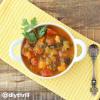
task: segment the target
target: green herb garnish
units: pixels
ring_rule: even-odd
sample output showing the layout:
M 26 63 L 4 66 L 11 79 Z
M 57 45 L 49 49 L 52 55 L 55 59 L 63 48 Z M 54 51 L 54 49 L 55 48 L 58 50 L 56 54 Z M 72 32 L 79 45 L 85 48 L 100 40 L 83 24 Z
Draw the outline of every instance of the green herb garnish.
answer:
M 37 25 L 37 21 L 36 18 L 33 18 L 30 22 L 30 24 L 27 19 L 23 19 L 23 23 L 22 24 L 23 28 L 21 28 L 25 31 L 22 33 L 25 37 L 26 38 L 32 43 L 36 42 L 37 40 L 43 36 L 46 32 L 47 27 L 45 26 L 40 26 L 38 29 L 37 33 L 32 31 L 34 29 L 34 25 L 35 27 Z
M 40 39 L 45 33 L 47 29 L 47 27 L 45 26 L 41 26 L 40 28 L 39 26 L 38 33 Z
M 32 43 L 32 42 L 36 42 L 37 41 L 37 37 L 36 39 L 35 33 L 31 32 L 30 33 L 26 32 L 22 33 L 25 37 L 26 38 Z
M 31 21 L 31 25 L 33 26 L 37 25 L 37 21 L 36 18 L 33 18 Z
M 22 24 L 23 28 L 22 29 L 26 32 L 27 32 L 31 31 L 34 27 L 35 26 L 37 25 L 37 21 L 36 18 L 33 18 L 30 23 L 29 23 L 27 19 L 23 19 L 23 23 Z
M 23 19 L 23 21 L 22 25 L 24 26 L 28 26 L 29 24 L 27 20 L 28 19 Z

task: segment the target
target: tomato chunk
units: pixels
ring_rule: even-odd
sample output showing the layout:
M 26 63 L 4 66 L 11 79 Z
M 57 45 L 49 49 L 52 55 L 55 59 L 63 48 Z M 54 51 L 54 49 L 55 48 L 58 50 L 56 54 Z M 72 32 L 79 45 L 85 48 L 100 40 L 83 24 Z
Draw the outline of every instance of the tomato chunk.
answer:
M 38 64 L 38 60 L 35 58 L 33 58 L 31 59 L 31 63 L 33 66 L 37 66 Z
M 56 35 L 56 32 L 53 30 L 49 28 L 48 30 L 47 28 L 47 35 L 51 36 L 49 35 L 53 36 L 51 35 Z
M 51 76 L 53 75 L 52 71 L 49 69 L 45 69 L 41 71 L 41 75 L 46 77 Z

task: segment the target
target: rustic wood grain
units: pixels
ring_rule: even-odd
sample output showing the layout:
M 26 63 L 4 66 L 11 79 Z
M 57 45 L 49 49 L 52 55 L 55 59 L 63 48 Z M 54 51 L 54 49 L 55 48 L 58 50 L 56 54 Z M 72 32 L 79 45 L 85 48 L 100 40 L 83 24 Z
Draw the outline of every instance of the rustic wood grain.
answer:
M 59 20 L 64 23 L 76 30 L 87 37 L 96 41 L 99 43 L 100 43 L 100 1 L 98 0 L 30 0 L 31 2 L 39 7 Z M 57 96 L 48 90 L 41 86 L 36 83 L 14 69 L 10 66 L 5 63 L 1 60 L 0 61 L 0 91 L 32 91 L 33 97 L 36 98 L 32 100 L 40 100 L 42 96 L 43 98 L 43 100 L 61 100 L 61 98 Z M 40 96 L 40 98 L 37 98 L 37 96 Z

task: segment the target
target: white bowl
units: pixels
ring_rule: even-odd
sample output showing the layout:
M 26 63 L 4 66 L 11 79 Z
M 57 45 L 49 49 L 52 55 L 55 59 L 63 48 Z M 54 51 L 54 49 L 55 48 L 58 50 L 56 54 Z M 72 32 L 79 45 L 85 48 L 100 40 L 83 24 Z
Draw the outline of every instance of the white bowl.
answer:
M 73 65 L 75 63 L 83 59 L 86 55 L 87 50 L 86 47 L 85 43 L 81 40 L 80 39 L 76 39 L 73 37 L 71 32 L 65 28 L 60 25 L 51 23 L 45 23 L 37 25 L 34 27 L 34 29 L 40 26 L 47 25 L 55 26 L 61 29 L 67 33 L 65 34 L 68 34 L 72 40 L 74 47 L 74 55 L 73 59 L 71 63 L 68 67 L 67 69 L 66 67 L 66 70 L 54 76 L 48 77 L 46 77 L 35 74 L 28 69 L 25 64 L 24 68 L 25 67 L 27 68 L 25 69 L 31 72 L 29 73 L 31 73 L 36 76 L 43 79 L 51 79 L 61 76 L 66 73 L 68 72 L 66 71 L 69 71 Z M 24 62 L 22 61 L 21 52 L 20 50 L 20 55 L 18 56 L 17 57 L 14 53 L 14 48 L 18 45 L 19 45 L 20 43 L 21 47 L 24 39 L 20 40 L 20 39 L 16 40 L 11 44 L 9 51 L 10 58 L 15 61 L 20 62 L 22 62 L 24 65 Z M 81 56 L 77 56 L 77 51 L 78 53 L 77 49 L 77 45 L 80 45 L 82 49 L 82 51 L 80 55 Z

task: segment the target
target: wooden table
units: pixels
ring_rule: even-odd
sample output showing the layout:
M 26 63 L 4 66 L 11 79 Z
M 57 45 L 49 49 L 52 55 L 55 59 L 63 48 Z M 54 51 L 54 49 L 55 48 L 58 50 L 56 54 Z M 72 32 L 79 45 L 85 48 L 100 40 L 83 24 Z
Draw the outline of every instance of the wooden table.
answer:
M 96 41 L 100 43 L 100 1 L 98 0 L 31 0 L 32 4 L 33 3 L 48 13 L 55 17 L 62 22 L 66 24 L 79 32 L 87 37 Z M 37 84 L 36 82 L 32 81 L 28 78 L 16 70 L 14 69 L 4 62 L 0 60 L 0 91 L 31 91 L 31 92 L 33 95 L 34 100 L 42 100 L 40 99 L 47 100 L 62 100 L 62 98 L 61 98 L 43 87 Z

